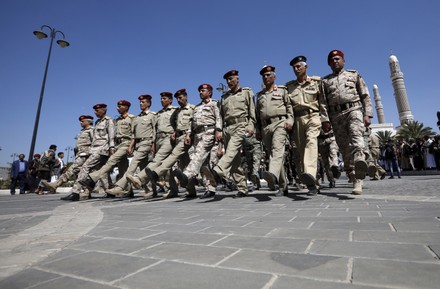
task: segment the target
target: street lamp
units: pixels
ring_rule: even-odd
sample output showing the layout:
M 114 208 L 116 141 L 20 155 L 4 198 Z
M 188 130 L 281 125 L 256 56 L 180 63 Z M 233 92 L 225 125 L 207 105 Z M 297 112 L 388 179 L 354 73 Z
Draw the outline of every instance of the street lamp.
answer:
M 217 91 L 223 93 L 225 93 L 228 89 L 228 87 L 222 83 L 219 83 L 219 87 L 216 88 Z
M 50 30 L 50 38 L 51 38 L 48 55 L 44 75 L 40 95 L 36 116 L 31 145 L 30 150 L 29 157 L 29 161 L 31 161 L 33 157 L 35 147 L 36 139 L 38 128 L 40 115 L 44 92 L 47 75 L 50 59 L 53 41 L 58 33 L 62 35 L 62 39 L 56 41 L 58 45 L 62 48 L 64 48 L 70 45 L 70 43 L 64 40 L 65 36 L 64 33 L 49 26 L 43 24 L 39 31 L 34 31 L 33 34 L 40 40 L 48 37 L 48 35 L 42 31 L 46 28 Z
M 12 155 L 11 153 L 11 158 L 13 158 L 13 161 L 11 162 L 14 162 L 16 157 L 20 156 L 19 155 L 18 153 L 13 153 Z

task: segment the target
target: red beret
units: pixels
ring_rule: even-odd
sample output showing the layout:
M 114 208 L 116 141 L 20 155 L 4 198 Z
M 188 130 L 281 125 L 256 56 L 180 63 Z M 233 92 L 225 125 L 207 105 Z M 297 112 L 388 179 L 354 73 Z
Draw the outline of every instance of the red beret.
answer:
M 140 95 L 138 98 L 139 100 L 146 99 L 151 101 L 152 97 L 151 95 L 147 94 L 143 95 Z
M 214 90 L 213 89 L 213 87 L 209 84 L 202 84 L 198 87 L 198 91 L 200 91 L 202 89 L 208 89 L 210 91 Z
M 93 121 L 94 117 L 93 119 L 93 116 L 86 115 L 82 115 L 79 117 L 79 121 L 88 120 Z
M 226 79 L 227 79 L 231 76 L 238 76 L 239 72 L 240 71 L 235 70 L 231 70 L 224 74 L 223 78 Z
M 182 89 L 181 89 L 175 92 L 174 97 L 176 98 L 180 95 L 185 94 L 183 95 L 187 95 L 186 89 L 184 88 Z
M 337 56 L 342 56 L 340 57 L 344 58 L 344 53 L 342 51 L 338 50 L 332 50 L 328 55 L 328 64 L 330 64 L 330 59 L 331 61 L 332 57 Z
M 173 96 L 174 95 L 170 92 L 161 92 L 160 94 L 161 96 L 165 96 L 169 98 L 172 98 Z
M 267 65 L 265 65 L 260 71 L 260 75 L 262 75 L 267 72 L 275 72 L 275 67 Z
M 107 105 L 105 104 L 97 104 L 93 106 L 93 110 L 94 108 L 95 110 L 101 108 L 107 108 Z
M 41 157 L 41 155 L 37 153 L 36 155 L 35 153 L 33 157 L 35 158 L 38 157 Z
M 131 103 L 129 101 L 125 100 L 121 100 L 119 101 L 118 101 L 117 105 L 127 106 L 130 107 L 131 105 Z

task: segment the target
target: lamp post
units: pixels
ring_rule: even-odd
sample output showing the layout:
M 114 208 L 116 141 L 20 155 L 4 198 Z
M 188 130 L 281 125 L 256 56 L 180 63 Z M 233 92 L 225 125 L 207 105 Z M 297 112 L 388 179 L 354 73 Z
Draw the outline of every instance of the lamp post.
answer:
M 12 162 L 14 162 L 16 157 L 20 156 L 19 155 L 18 153 L 13 153 L 12 155 L 11 153 L 11 158 L 13 158 Z
M 66 166 L 69 162 L 69 160 L 70 152 L 74 150 L 73 149 L 71 146 L 67 146 L 69 147 L 65 148 L 65 151 L 67 151 L 67 159 Z
M 215 89 L 219 92 L 224 93 L 228 90 L 228 88 L 225 84 L 221 83 L 219 83 L 219 86 Z
M 49 26 L 43 24 L 39 31 L 34 31 L 33 34 L 40 40 L 48 37 L 48 35 L 42 31 L 46 28 L 50 30 L 50 38 L 51 38 L 48 55 L 42 84 L 39 100 L 36 116 L 32 139 L 29 156 L 29 161 L 31 161 L 33 157 L 35 147 L 36 139 L 38 128 L 40 115 L 44 92 L 47 75 L 50 59 L 53 41 L 58 33 L 62 35 L 62 39 L 57 40 L 57 44 L 62 48 L 64 48 L 70 45 L 67 41 L 64 40 L 65 36 L 64 33 Z

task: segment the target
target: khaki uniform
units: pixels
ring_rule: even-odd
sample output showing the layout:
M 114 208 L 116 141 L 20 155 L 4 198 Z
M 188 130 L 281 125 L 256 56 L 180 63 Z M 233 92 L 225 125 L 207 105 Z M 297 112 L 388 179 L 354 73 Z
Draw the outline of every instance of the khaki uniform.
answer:
M 256 128 L 256 132 L 261 135 L 263 143 L 269 155 L 269 166 L 268 171 L 274 175 L 279 181 L 280 188 L 284 189 L 287 185 L 284 169 L 285 142 L 287 135 L 284 125 L 286 124 L 293 125 L 293 115 L 292 106 L 285 86 L 274 86 L 273 91 L 267 91 L 263 90 L 257 93 L 256 114 L 257 123 Z
M 322 103 L 326 110 L 322 115 L 324 121 L 330 121 L 334 130 L 336 141 L 343 156 L 345 170 L 350 176 L 354 171 L 354 157 L 365 159 L 367 154 L 363 135 L 365 128 L 363 120 L 364 116 L 368 116 L 372 119 L 372 104 L 367 85 L 357 71 L 353 70 L 343 70 L 338 74 L 330 74 L 324 77 L 322 81 L 325 98 Z
M 296 168 L 298 174 L 307 173 L 315 177 L 317 173 L 318 149 L 317 138 L 320 132 L 321 124 L 320 111 L 324 109 L 320 105 L 320 99 L 322 99 L 321 81 L 319 77 L 314 76 L 308 77 L 304 84 L 301 84 L 296 80 L 291 81 L 286 84 L 289 98 L 292 106 L 294 120 L 293 134 L 293 138 L 300 156 L 300 162 L 299 167 Z
M 116 144 L 115 151 L 109 158 L 105 164 L 98 170 L 94 172 L 89 174 L 89 176 L 92 180 L 96 182 L 110 172 L 117 164 L 119 171 L 119 176 L 122 176 L 124 174 L 128 167 L 127 150 L 133 137 L 132 128 L 133 120 L 135 116 L 131 114 L 127 114 L 126 116 L 120 116 L 115 120 L 116 134 L 115 144 Z
M 322 129 L 318 138 L 318 150 L 321 155 L 325 172 L 329 181 L 335 183 L 335 179 L 332 172 L 330 168 L 333 166 L 339 167 L 338 157 L 338 153 L 339 149 L 336 142 L 334 134 L 332 130 L 326 133 Z
M 376 171 L 375 175 L 372 180 L 377 180 L 381 178 L 387 172 L 379 165 L 378 161 L 380 157 L 380 141 L 378 137 L 374 134 L 372 132 L 369 136 L 368 141 L 369 150 L 370 154 L 371 162 L 375 165 L 377 170 Z
M 93 127 L 91 126 L 87 128 L 83 128 L 77 137 L 77 139 L 74 150 L 76 152 L 75 159 L 73 163 L 59 178 L 62 183 L 67 182 L 70 178 L 79 174 L 80 169 L 87 159 L 90 154 L 90 150 L 93 138 Z
M 170 135 L 173 133 L 174 129 L 171 123 L 171 117 L 177 108 L 176 106 L 171 106 L 171 105 L 166 108 L 162 108 L 159 112 L 157 112 L 156 118 L 155 137 L 153 141 L 155 143 L 155 147 L 156 151 L 152 162 L 151 162 L 146 166 L 151 170 L 153 170 L 160 166 L 165 159 L 169 156 L 173 149 L 173 146 L 171 142 Z M 147 173 L 143 170 L 137 175 L 143 183 L 147 183 L 149 180 Z M 147 190 L 151 191 L 153 189 L 150 182 Z
M 138 116 L 133 119 L 132 130 L 133 137 L 136 143 L 132 158 L 129 166 L 125 174 L 116 182 L 115 186 L 122 188 L 124 190 L 130 191 L 132 189 L 126 178 L 127 175 L 134 175 L 137 169 L 143 170 L 147 166 L 149 157 L 152 148 L 153 140 L 155 137 L 155 132 L 157 113 L 150 111 L 142 111 Z
M 256 119 L 255 115 L 254 94 L 250 88 L 240 88 L 237 92 L 233 93 L 228 91 L 222 96 L 221 103 L 221 113 L 224 123 L 223 138 L 224 136 L 225 153 L 220 160 L 217 165 L 213 168 L 221 178 L 228 178 L 230 173 L 233 179 L 236 184 L 239 191 L 246 194 L 248 190 L 246 179 L 243 171 L 241 167 L 241 158 L 240 154 L 243 138 L 248 128 L 255 131 Z
M 95 123 L 93 131 L 93 138 L 92 143 L 90 149 L 90 155 L 82 166 L 78 175 L 77 180 L 74 184 L 72 188 L 72 193 L 79 193 L 81 196 L 88 197 L 90 193 L 89 194 L 88 190 L 83 191 L 82 185 L 77 181 L 88 178 L 89 172 L 93 169 L 97 168 L 103 164 L 108 159 L 110 147 L 114 147 L 115 143 L 115 132 L 116 132 L 113 120 L 109 116 L 105 116 L 101 119 L 98 119 Z
M 171 153 L 162 161 L 160 165 L 153 170 L 160 177 L 164 177 L 170 170 L 177 161 L 179 161 L 179 166 L 182 170 L 189 162 L 189 157 L 187 152 L 189 147 L 184 144 L 185 137 L 187 132 L 191 126 L 191 122 L 195 106 L 191 104 L 187 103 L 186 107 L 180 107 L 176 109 L 174 113 L 171 117 L 171 123 L 174 129 L 176 140 L 175 138 L 174 146 Z
M 190 158 L 190 162 L 183 172 L 187 176 L 188 180 L 195 178 L 199 173 L 202 166 L 207 164 L 208 156 L 210 155 L 211 151 L 215 144 L 215 131 L 222 131 L 222 120 L 220 114 L 220 110 L 217 101 L 211 99 L 210 102 L 206 103 L 202 102 L 194 108 L 191 126 L 188 132 L 192 137 L 192 144 Z M 207 187 L 208 191 L 215 191 L 215 187 L 208 182 Z

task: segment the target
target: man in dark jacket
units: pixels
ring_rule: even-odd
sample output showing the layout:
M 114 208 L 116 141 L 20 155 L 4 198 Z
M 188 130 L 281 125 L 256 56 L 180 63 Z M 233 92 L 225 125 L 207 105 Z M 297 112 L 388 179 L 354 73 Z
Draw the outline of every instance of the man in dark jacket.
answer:
M 20 190 L 20 194 L 24 194 L 25 192 L 26 178 L 26 173 L 28 169 L 28 161 L 24 160 L 25 156 L 24 154 L 20 154 L 18 160 L 17 160 L 12 163 L 11 172 L 11 177 L 12 181 L 11 184 L 10 193 L 11 195 L 15 195 L 15 189 L 18 181 Z

